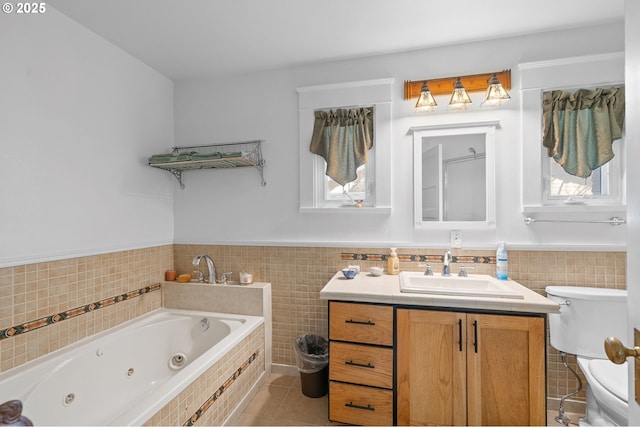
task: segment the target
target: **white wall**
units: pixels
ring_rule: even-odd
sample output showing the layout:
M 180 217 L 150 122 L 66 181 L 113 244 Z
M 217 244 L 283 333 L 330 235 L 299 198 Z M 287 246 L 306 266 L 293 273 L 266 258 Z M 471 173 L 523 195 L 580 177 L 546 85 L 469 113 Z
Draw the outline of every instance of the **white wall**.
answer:
M 637 24 L 640 13 L 640 3 L 634 0 L 625 0 L 625 7 L 626 24 L 625 29 L 625 77 L 626 93 L 630 95 L 626 97 L 626 116 L 635 119 L 626 121 L 626 130 L 628 145 L 628 159 L 640 159 L 640 124 L 636 119 L 640 113 L 640 99 L 637 95 L 640 91 L 640 28 Z M 640 185 L 628 185 L 628 220 L 627 285 L 629 300 L 628 310 L 630 326 L 640 329 L 640 266 L 638 262 L 640 255 Z M 627 359 L 629 363 L 629 425 L 640 425 L 640 406 L 633 397 L 638 397 L 635 392 L 634 373 L 640 360 Z M 636 183 L 640 182 L 640 168 L 633 166 L 629 161 L 628 178 Z M 631 331 L 628 337 L 621 338 L 627 347 L 635 346 Z
M 165 150 L 173 144 L 173 83 L 156 72 L 47 5 L 46 13 L 39 15 L 1 14 L 0 19 L 0 205 L 0 266 L 4 266 L 172 243 L 173 239 L 173 178 L 167 173 L 145 166 L 147 156 Z
M 267 140 L 264 146 L 266 189 L 260 186 L 257 172 L 250 170 L 199 171 L 186 175 L 186 189 L 175 193 L 175 239 L 177 243 L 280 244 L 309 245 L 344 245 L 445 246 L 449 244 L 449 231 L 415 231 L 413 227 L 412 140 L 407 131 L 409 127 L 428 124 L 499 119 L 501 126 L 497 133 L 497 229 L 492 231 L 467 231 L 463 233 L 464 247 L 495 247 L 495 241 L 505 240 L 514 247 L 557 248 L 561 247 L 622 249 L 626 242 L 625 226 L 541 224 L 526 227 L 521 212 L 521 146 L 517 63 L 612 52 L 624 51 L 624 30 L 621 24 L 401 53 L 224 78 L 207 78 L 177 82 L 175 94 L 175 139 L 177 145 L 230 142 L 258 138 Z M 301 214 L 298 210 L 298 149 L 307 149 L 308 142 L 298 142 L 297 87 L 385 78 L 395 77 L 392 140 L 392 215 L 386 216 Z M 412 102 L 402 101 L 403 81 L 452 76 L 502 70 L 512 68 L 512 101 L 503 109 L 484 111 L 478 109 L 482 94 L 474 96 L 473 111 L 451 113 L 415 114 Z M 448 100 L 446 96 L 438 99 L 442 111 Z

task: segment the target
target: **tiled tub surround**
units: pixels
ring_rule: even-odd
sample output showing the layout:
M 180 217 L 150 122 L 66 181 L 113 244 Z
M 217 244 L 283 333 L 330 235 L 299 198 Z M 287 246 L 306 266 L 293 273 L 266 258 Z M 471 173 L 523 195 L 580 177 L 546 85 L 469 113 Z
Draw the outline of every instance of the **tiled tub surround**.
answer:
M 149 419 L 184 388 L 194 381 L 255 330 L 262 329 L 263 317 L 170 309 L 159 309 L 119 326 L 0 375 L 0 402 L 18 398 L 23 402 L 24 414 L 36 425 L 140 425 Z M 237 362 L 237 377 L 264 349 L 256 348 L 254 357 L 245 364 Z M 217 387 L 229 388 L 236 378 L 232 378 L 226 382 Z M 203 329 L 203 318 L 206 324 Z
M 174 267 L 173 244 L 156 247 L 9 267 L 0 268 L 0 330 L 6 330 L 16 326 L 51 318 L 55 316 L 102 302 L 100 309 L 82 310 L 81 314 L 54 322 L 46 322 L 46 326 L 0 340 L 0 371 L 5 371 L 63 347 L 161 307 L 161 292 L 153 291 L 139 295 L 138 290 L 152 287 L 163 280 L 165 270 Z M 121 297 L 133 291 L 138 294 L 135 298 Z M 117 303 L 108 303 L 113 298 L 119 298 Z
M 233 271 L 232 279 L 236 281 L 239 270 L 253 273 L 255 281 L 271 281 L 273 312 L 273 363 L 296 366 L 293 343 L 296 336 L 308 333 L 327 334 L 327 311 L 326 302 L 319 299 L 319 292 L 337 271 L 349 264 L 358 264 L 365 273 L 372 266 L 387 267 L 383 259 L 389 252 L 388 248 L 292 247 L 195 245 L 176 244 L 174 248 L 175 254 L 175 265 L 179 272 L 192 272 L 191 261 L 196 254 L 204 253 L 211 256 L 220 272 Z M 543 296 L 546 285 L 603 287 L 625 289 L 626 271 L 626 254 L 621 252 L 551 251 L 523 251 L 509 250 L 509 277 Z M 577 382 L 562 364 L 559 353 L 547 343 L 547 373 L 548 395 L 552 400 L 575 390 Z M 442 270 L 442 254 L 449 248 L 435 249 L 400 248 L 398 252 L 400 259 L 400 270 L 423 271 L 418 265 L 429 261 L 435 273 Z M 494 275 L 495 271 L 495 250 L 468 250 L 463 248 L 450 250 L 456 261 L 464 259 L 464 264 L 476 267 L 469 273 Z M 451 267 L 453 274 L 457 273 L 460 262 L 454 262 Z M 575 357 L 571 356 L 568 362 L 576 369 Z

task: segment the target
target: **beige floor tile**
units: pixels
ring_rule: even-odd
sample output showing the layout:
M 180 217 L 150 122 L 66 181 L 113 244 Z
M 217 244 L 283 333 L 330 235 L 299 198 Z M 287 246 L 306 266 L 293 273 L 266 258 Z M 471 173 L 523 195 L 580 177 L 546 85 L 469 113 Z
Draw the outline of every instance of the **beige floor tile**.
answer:
M 344 424 L 333 423 L 328 420 L 328 395 L 320 398 L 310 398 L 303 395 L 301 390 L 300 377 L 271 374 L 242 415 L 236 420 L 235 425 L 240 426 L 290 426 L 294 425 L 305 426 L 339 426 Z M 554 420 L 558 411 L 547 411 L 547 425 L 553 427 L 562 426 Z M 571 426 L 576 426 L 581 414 L 566 413 L 571 417 Z
M 261 415 L 264 418 L 271 418 L 280 406 L 291 389 L 288 387 L 284 387 L 271 384 L 264 384 L 246 408 L 243 414 Z
M 260 425 L 269 426 L 308 425 L 323 426 L 332 425 L 328 420 L 328 400 L 327 396 L 319 398 L 310 398 L 303 395 L 299 376 L 292 376 L 272 374 L 266 380 L 264 384 L 239 418 L 235 421 L 235 425 L 256 426 Z
M 274 415 L 272 421 L 277 424 L 282 425 L 287 422 L 300 423 L 305 423 L 313 425 L 326 425 L 328 422 L 328 398 L 326 395 L 319 398 L 310 398 L 303 395 L 300 389 L 296 387 L 292 387 L 290 391 Z
M 234 426 L 267 426 L 272 425 L 271 421 L 271 417 L 266 417 L 261 414 L 251 414 L 245 412 L 235 421 Z

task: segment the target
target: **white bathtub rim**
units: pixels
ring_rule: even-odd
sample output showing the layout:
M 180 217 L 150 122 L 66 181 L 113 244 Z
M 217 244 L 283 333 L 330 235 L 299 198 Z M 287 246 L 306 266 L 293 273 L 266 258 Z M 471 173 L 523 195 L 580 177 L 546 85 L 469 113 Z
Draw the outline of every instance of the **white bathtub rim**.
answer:
M 21 365 L 0 373 L 0 384 L 5 380 L 32 370 L 38 378 L 42 379 L 51 372 L 47 369 L 51 363 L 57 369 L 67 363 L 73 358 L 68 355 L 86 346 L 91 346 L 96 342 L 116 332 L 136 328 L 141 328 L 153 322 L 155 318 L 165 313 L 198 317 L 212 317 L 220 319 L 244 320 L 243 332 L 239 334 L 231 334 L 224 338 L 212 348 L 204 352 L 200 357 L 209 361 L 205 364 L 190 363 L 173 377 L 164 385 L 171 384 L 170 389 L 159 398 L 153 393 L 154 401 L 141 411 L 138 405 L 143 405 L 152 398 L 149 394 L 136 403 L 133 408 L 127 408 L 119 415 L 109 422 L 115 425 L 140 425 L 150 418 L 177 395 L 175 390 L 181 390 L 187 386 L 251 333 L 264 323 L 264 317 L 247 315 L 166 308 L 158 308 L 145 314 L 85 338 Z M 3 401 L 16 399 L 21 400 L 28 396 L 42 380 L 38 380 L 31 385 L 25 387 L 19 395 L 6 395 Z M 177 383 L 171 385 L 173 379 Z M 30 416 L 25 411 L 24 416 Z M 142 412 L 137 415 L 132 412 Z M 181 380 L 175 380 L 176 376 Z

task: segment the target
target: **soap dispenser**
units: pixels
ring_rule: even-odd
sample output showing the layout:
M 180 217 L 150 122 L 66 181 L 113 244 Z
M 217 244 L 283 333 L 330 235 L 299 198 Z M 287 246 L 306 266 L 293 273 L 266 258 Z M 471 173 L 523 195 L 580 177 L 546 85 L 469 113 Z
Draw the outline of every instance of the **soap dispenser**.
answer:
M 399 268 L 399 259 L 397 255 L 396 248 L 392 248 L 389 250 L 391 250 L 390 254 L 388 257 L 388 267 L 387 272 L 391 275 L 395 275 L 399 274 L 400 269 Z

